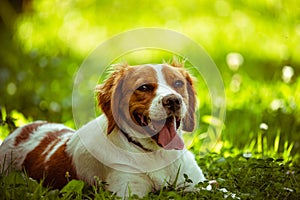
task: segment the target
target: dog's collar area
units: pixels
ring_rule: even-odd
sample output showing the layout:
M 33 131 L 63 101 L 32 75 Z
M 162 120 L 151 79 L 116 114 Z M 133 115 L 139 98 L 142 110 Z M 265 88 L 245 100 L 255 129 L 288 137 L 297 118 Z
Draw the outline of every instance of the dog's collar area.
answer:
M 120 129 L 120 130 L 125 137 L 127 138 L 128 142 L 132 143 L 145 151 L 150 152 L 154 151 L 147 148 L 144 147 L 140 142 L 133 140 L 133 138 L 129 136 L 129 134 L 124 131 Z

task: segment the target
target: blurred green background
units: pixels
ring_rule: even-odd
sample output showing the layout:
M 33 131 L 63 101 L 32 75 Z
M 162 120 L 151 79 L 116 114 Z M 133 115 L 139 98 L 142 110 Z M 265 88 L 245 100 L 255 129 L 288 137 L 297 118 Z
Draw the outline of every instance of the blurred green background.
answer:
M 0 105 L 4 114 L 20 119 L 24 116 L 27 121 L 40 119 L 73 125 L 72 106 L 72 93 L 74 77 L 82 62 L 100 43 L 121 32 L 136 28 L 151 27 L 167 28 L 183 33 L 204 47 L 218 67 L 223 77 L 226 90 L 227 108 L 225 126 L 219 144 L 223 147 L 232 147 L 246 151 L 270 152 L 281 153 L 289 151 L 294 157 L 300 150 L 300 80 L 298 76 L 300 71 L 300 7 L 298 0 L 267 0 L 255 1 L 249 0 L 233 1 L 218 0 L 156 1 L 78 0 L 53 1 L 47 0 L 0 0 L 0 7 L 0 95 Z M 198 88 L 200 95 L 200 111 L 201 115 L 199 132 L 204 133 L 211 121 L 207 120 L 210 113 L 210 99 L 204 93 L 206 87 L 200 84 Z M 0 139 L 8 134 L 7 128 L 1 127 Z M 153 62 L 159 62 L 167 58 L 156 56 Z

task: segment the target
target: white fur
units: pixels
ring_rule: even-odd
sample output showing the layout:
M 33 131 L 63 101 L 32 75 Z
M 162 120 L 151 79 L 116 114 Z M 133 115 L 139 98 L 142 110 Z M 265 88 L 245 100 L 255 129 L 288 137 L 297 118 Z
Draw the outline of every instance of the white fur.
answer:
M 146 153 L 134 145 L 130 144 L 124 136 L 116 129 L 108 135 L 106 135 L 106 127 L 107 121 L 106 117 L 102 115 L 78 130 L 68 144 L 68 151 L 73 157 L 73 161 L 79 178 L 85 180 L 90 184 L 94 184 L 94 176 L 98 176 L 103 180 L 108 183 L 107 189 L 114 192 L 119 196 L 128 196 L 129 192 L 142 196 L 146 195 L 148 192 L 158 190 L 168 183 L 174 183 L 178 171 L 180 168 L 177 184 L 183 186 L 185 180 L 183 174 L 187 174 L 193 183 L 189 185 L 188 189 L 192 189 L 194 185 L 205 180 L 202 172 L 196 162 L 192 153 L 187 150 L 163 150 Z M 89 138 L 86 134 L 88 130 Z

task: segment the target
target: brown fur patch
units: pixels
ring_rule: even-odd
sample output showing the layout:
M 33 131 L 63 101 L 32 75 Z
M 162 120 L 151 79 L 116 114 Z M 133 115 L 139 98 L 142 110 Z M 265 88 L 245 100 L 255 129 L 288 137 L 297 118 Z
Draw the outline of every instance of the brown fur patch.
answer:
M 140 66 L 130 66 L 126 65 L 120 68 L 116 71 L 112 73 L 108 79 L 101 85 L 97 87 L 97 94 L 99 105 L 106 116 L 108 120 L 108 134 L 113 130 L 116 125 L 116 121 L 120 125 L 125 119 L 130 124 L 132 120 L 132 112 L 136 111 L 141 113 L 146 110 L 148 110 L 151 103 L 151 99 L 155 97 L 154 96 L 155 91 L 147 93 L 142 93 L 136 90 L 139 87 L 144 84 L 151 84 L 155 88 L 157 88 L 157 82 L 156 73 L 154 69 L 149 66 L 144 65 Z
M 32 133 L 38 129 L 38 127 L 42 126 L 43 125 L 49 123 L 47 122 L 38 122 L 30 124 L 29 124 L 22 127 L 21 128 L 21 132 L 19 134 L 15 139 L 14 146 L 18 146 L 19 144 L 27 141 Z
M 183 129 L 184 130 L 190 132 L 191 132 L 194 130 L 195 126 L 195 118 L 196 100 L 196 93 L 193 84 L 192 77 L 186 72 L 185 71 L 185 75 L 187 82 L 187 87 L 189 99 L 189 103 L 188 112 L 187 116 L 184 118 Z
M 140 66 L 137 66 L 130 75 L 126 78 L 124 86 L 127 85 L 123 89 L 125 96 L 121 99 L 120 103 L 119 110 L 123 109 L 120 106 L 125 104 L 129 108 L 129 112 L 125 113 L 126 118 L 133 121 L 137 125 L 138 125 L 138 122 L 135 122 L 134 114 L 137 114 L 147 116 L 149 115 L 149 108 L 156 93 L 157 88 L 158 88 L 156 72 L 152 67 L 144 65 Z M 148 91 L 141 91 L 137 89 L 143 85 L 146 85 L 152 88 Z M 135 126 L 133 127 L 141 132 L 145 131 L 139 126 Z M 129 123 L 133 126 L 133 124 Z
M 27 172 L 29 176 L 37 180 L 40 180 L 44 178 L 44 185 L 48 186 L 52 186 L 55 188 L 62 188 L 69 181 L 66 177 L 66 172 L 70 175 L 69 179 L 72 179 L 76 178 L 76 172 L 74 166 L 72 166 L 72 159 L 65 150 L 66 150 L 66 144 L 68 140 L 57 149 L 51 156 L 48 161 L 46 160 L 47 156 L 53 149 L 61 140 L 60 136 L 64 134 L 72 131 L 68 129 L 59 130 L 47 133 L 43 139 L 35 149 L 28 153 L 23 163 L 23 167 Z M 45 152 L 46 148 L 49 151 Z M 52 145 L 49 147 L 47 146 Z
M 169 85 L 173 87 L 173 89 L 177 91 L 183 98 L 185 102 L 188 106 L 188 112 L 186 116 L 183 120 L 183 130 L 190 132 L 194 130 L 195 124 L 195 108 L 196 104 L 195 91 L 193 86 L 193 82 L 191 77 L 184 68 L 181 68 L 184 66 L 178 66 L 180 64 L 176 64 L 178 65 L 174 67 L 175 66 L 165 65 L 163 66 L 162 71 L 166 80 Z M 184 87 L 180 88 L 175 88 L 173 85 L 176 80 L 180 80 L 184 82 Z
M 122 78 L 127 70 L 128 66 L 126 65 L 125 65 L 121 67 L 119 66 L 118 65 L 118 69 L 112 73 L 108 79 L 102 84 L 97 86 L 96 89 L 97 95 L 98 105 L 102 110 L 106 116 L 108 120 L 108 124 L 107 133 L 111 133 L 115 126 L 116 125 L 112 111 L 112 97 L 114 93 L 118 93 L 117 94 L 121 92 L 119 88 L 122 83 Z

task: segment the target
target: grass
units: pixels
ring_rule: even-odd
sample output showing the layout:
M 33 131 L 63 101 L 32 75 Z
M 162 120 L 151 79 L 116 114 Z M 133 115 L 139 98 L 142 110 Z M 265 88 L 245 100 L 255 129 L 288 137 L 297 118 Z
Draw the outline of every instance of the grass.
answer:
M 215 180 L 213 185 L 208 181 L 196 185 L 194 192 L 184 192 L 184 186 L 188 185 L 191 181 L 188 176 L 184 177 L 186 181 L 183 187 L 177 187 L 176 180 L 172 183 L 167 183 L 167 186 L 159 191 L 153 192 L 142 198 L 132 195 L 127 199 L 184 199 L 188 200 L 193 199 L 300 199 L 300 164 L 298 154 L 291 156 L 291 151 L 294 143 L 284 142 L 284 149 L 279 152 L 279 145 L 282 141 L 281 132 L 278 131 L 272 146 L 268 145 L 268 138 L 264 135 L 267 128 L 267 124 L 261 124 L 259 132 L 256 138 L 249 142 L 242 150 L 233 146 L 227 141 L 221 142 L 222 148 L 214 151 L 200 152 L 201 142 L 195 143 L 190 150 L 194 152 L 198 163 L 208 180 Z M 43 187 L 43 181 L 37 182 L 26 175 L 26 173 L 14 171 L 6 175 L 4 170 L 0 174 L 0 200 L 5 199 L 26 199 L 30 200 L 39 199 L 60 199 L 64 200 L 71 199 L 121 199 L 105 189 L 105 183 L 96 178 L 96 185 L 90 186 L 79 180 L 71 180 L 64 188 L 60 190 Z
M 211 179 L 219 180 L 221 186 L 232 192 L 237 194 L 238 197 L 249 199 L 296 199 L 300 197 L 299 184 L 299 166 L 293 165 L 290 162 L 286 163 L 281 159 L 277 159 L 275 160 L 269 157 L 261 158 L 249 158 L 245 155 L 238 155 L 234 157 L 223 157 L 217 154 L 207 156 L 205 162 L 208 162 L 205 169 Z
M 243 199 L 300 199 L 300 167 L 299 163 L 286 162 L 282 159 L 275 159 L 268 157 L 260 158 L 250 157 L 245 154 L 241 154 L 227 157 L 223 154 L 232 151 L 223 149 L 222 153 L 209 153 L 202 157 L 198 154 L 197 160 L 203 171 L 208 179 L 218 181 L 208 188 L 209 182 L 200 183 L 196 187 L 200 191 L 190 192 L 186 192 L 181 188 L 177 188 L 176 183 L 169 183 L 168 186 L 154 193 L 150 193 L 142 199 L 226 199 L 232 199 L 234 196 Z M 42 184 L 30 178 L 26 174 L 19 172 L 11 172 L 8 176 L 0 175 L 0 199 L 93 199 L 120 199 L 113 194 L 104 190 L 105 183 L 102 183 L 99 179 L 95 186 L 87 186 L 84 182 L 77 180 L 72 180 L 61 190 L 53 190 L 43 187 Z M 129 199 L 140 199 L 136 196 L 132 195 Z M 186 185 L 190 181 L 186 176 Z

